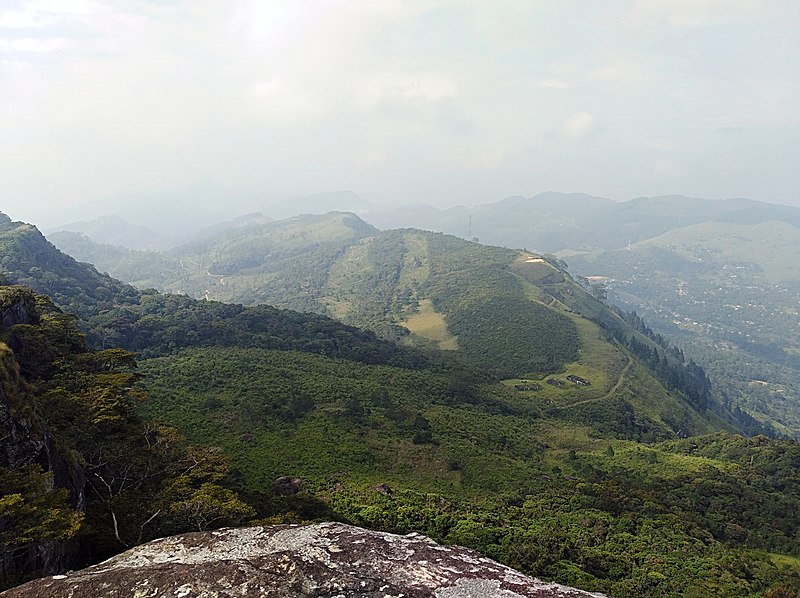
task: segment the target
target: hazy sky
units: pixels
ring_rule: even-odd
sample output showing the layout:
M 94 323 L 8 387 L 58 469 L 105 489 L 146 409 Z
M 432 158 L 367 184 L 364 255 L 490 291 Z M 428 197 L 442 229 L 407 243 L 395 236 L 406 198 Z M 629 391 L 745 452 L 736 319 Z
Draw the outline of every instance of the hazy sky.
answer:
M 224 187 L 259 192 L 266 199 L 348 188 L 375 202 L 486 203 L 511 194 L 532 195 L 544 190 L 579 191 L 618 199 L 672 193 L 709 197 L 746 196 L 767 201 L 800 204 L 800 2 L 796 0 L 252 0 L 248 1 L 164 0 L 1 0 L 0 13 L 0 209 L 17 218 L 32 219 L 51 210 L 115 194 L 159 191 L 210 179 Z

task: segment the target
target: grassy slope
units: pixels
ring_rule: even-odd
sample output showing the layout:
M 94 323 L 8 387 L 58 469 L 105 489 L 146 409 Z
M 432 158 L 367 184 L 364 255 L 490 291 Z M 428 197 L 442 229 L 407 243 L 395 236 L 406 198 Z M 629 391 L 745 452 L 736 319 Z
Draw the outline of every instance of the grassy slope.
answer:
M 800 258 L 800 229 L 786 222 L 765 222 L 751 225 L 713 222 L 677 229 L 633 245 L 630 251 L 577 255 L 567 258 L 578 273 L 612 276 L 611 296 L 617 301 L 640 312 L 659 329 L 677 339 L 710 374 L 720 392 L 762 421 L 768 421 L 780 432 L 790 435 L 800 434 L 800 406 L 790 398 L 800 389 L 800 363 L 792 357 L 800 353 L 796 334 L 797 318 L 796 304 L 800 297 L 800 276 L 795 265 Z
M 274 475 L 302 472 L 315 496 L 326 498 L 332 513 L 361 524 L 401 531 L 420 530 L 444 540 L 470 545 L 522 569 L 569 583 L 611 591 L 616 595 L 676 594 L 690 582 L 701 589 L 720 588 L 751 591 L 780 578 L 781 572 L 762 560 L 747 560 L 747 567 L 759 566 L 758 574 L 742 577 L 734 554 L 720 543 L 754 532 L 753 544 L 781 553 L 798 544 L 770 526 L 770 521 L 796 531 L 792 507 L 775 514 L 780 501 L 758 484 L 771 480 L 772 471 L 737 477 L 729 474 L 726 455 L 692 455 L 676 460 L 664 454 L 677 452 L 672 446 L 640 447 L 629 438 L 664 438 L 672 434 L 656 419 L 630 408 L 634 398 L 652 406 L 653 380 L 637 372 L 610 387 L 611 397 L 579 404 L 565 396 L 564 405 L 537 406 L 530 397 L 499 386 L 477 388 L 468 380 L 421 370 L 359 365 L 324 357 L 273 351 L 216 347 L 184 350 L 143 364 L 155 396 L 147 411 L 176 422 L 197 438 L 227 447 L 251 490 L 268 490 Z M 504 270 L 488 284 L 476 286 L 479 293 L 498 288 L 515 289 L 513 305 L 528 304 L 570 321 L 576 308 L 594 307 L 567 279 L 540 280 L 535 290 Z M 702 498 L 745 497 L 742 515 L 730 503 L 702 512 L 699 522 L 688 517 Z M 693 480 L 675 473 L 697 461 L 696 471 L 711 482 L 693 499 Z M 369 489 L 377 481 L 394 482 L 396 489 L 389 497 Z M 458 281 L 477 275 L 461 255 L 453 258 L 462 266 Z M 473 300 L 460 285 L 442 303 Z M 526 299 L 535 294 L 553 308 Z M 792 506 L 793 490 L 787 486 L 785 500 Z M 752 513 L 766 514 L 757 527 Z M 709 459 L 716 461 L 713 470 L 702 469 Z M 451 241 L 438 238 L 440 251 Z M 373 281 L 393 280 L 377 275 Z
M 757 266 L 760 277 L 767 285 L 800 280 L 797 264 L 800 259 L 800 229 L 786 222 L 773 221 L 750 225 L 730 223 L 710 222 L 673 230 L 635 245 L 637 246 L 666 248 L 688 259 L 702 259 L 704 252 L 713 262 L 723 262 L 734 268 L 740 265 Z
M 148 415 L 164 418 L 186 430 L 192 439 L 225 447 L 250 492 L 270 492 L 274 478 L 285 475 L 302 477 L 306 492 L 285 506 L 284 521 L 306 516 L 340 517 L 358 524 L 400 532 L 421 531 L 439 540 L 468 545 L 531 573 L 619 595 L 682 595 L 688 584 L 712 593 L 745 594 L 790 576 L 794 563 L 758 554 L 747 556 L 748 568 L 760 570 L 748 580 L 735 572 L 734 555 L 723 543 L 752 530 L 752 545 L 784 555 L 796 543 L 777 527 L 796 531 L 796 525 L 768 515 L 795 501 L 793 490 L 781 498 L 762 485 L 763 475 L 743 475 L 742 465 L 709 440 L 697 448 L 683 440 L 646 446 L 625 438 L 666 433 L 663 428 L 637 414 L 610 430 L 598 413 L 581 413 L 564 389 L 564 408 L 543 405 L 528 393 L 518 393 L 501 384 L 485 385 L 477 390 L 446 374 L 361 364 L 305 354 L 253 349 L 189 349 L 172 356 L 145 361 L 140 367 L 153 398 L 142 406 Z M 592 402 L 614 410 L 620 405 L 617 395 L 651 397 L 656 388 L 643 372 L 636 372 L 612 398 Z M 709 514 L 695 506 L 715 497 L 720 484 L 728 486 L 721 496 L 746 496 L 745 504 L 717 502 Z M 328 510 L 322 515 L 307 511 L 311 498 L 322 499 Z M 736 457 L 747 465 L 748 451 L 767 450 L 756 445 L 737 449 Z M 756 472 L 769 464 L 754 452 Z M 697 492 L 696 480 L 717 479 Z M 372 488 L 386 483 L 391 490 L 387 496 Z M 721 435 L 718 445 L 739 442 Z

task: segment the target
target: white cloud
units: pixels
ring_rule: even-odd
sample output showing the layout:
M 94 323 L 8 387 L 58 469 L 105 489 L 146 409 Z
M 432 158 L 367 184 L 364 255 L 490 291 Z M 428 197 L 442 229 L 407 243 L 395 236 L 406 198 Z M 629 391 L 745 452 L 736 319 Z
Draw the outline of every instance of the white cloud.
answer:
M 6 39 L 0 38 L 0 52 L 17 53 L 44 53 L 57 51 L 66 47 L 69 41 L 64 38 L 26 38 Z
M 585 137 L 595 128 L 595 118 L 588 112 L 582 111 L 573 114 L 566 119 L 562 129 L 567 136 L 578 139 Z
M 715 23 L 746 20 L 764 9 L 768 3 L 763 0 L 637 0 L 631 15 L 632 22 L 636 24 L 654 26 L 666 24 L 673 26 L 694 28 L 710 25 Z M 777 4 L 784 0 L 775 0 Z
M 737 125 L 753 150 L 738 165 L 742 180 L 765 183 L 764 171 L 783 183 L 788 198 L 800 183 L 788 150 L 767 166 L 759 155 L 774 156 L 775 130 L 785 134 L 784 149 L 800 136 L 800 83 L 798 82 L 797 0 L 610 0 L 604 3 L 507 1 L 497 3 L 438 0 L 234 0 L 198 0 L 102 2 L 91 0 L 0 1 L 0 174 L 6 195 L 46 205 L 156 186 L 181 186 L 201 176 L 221 179 L 227 185 L 301 193 L 313 182 L 315 188 L 350 188 L 387 197 L 450 197 L 467 202 L 495 189 L 526 194 L 567 181 L 593 193 L 615 195 L 634 187 L 604 166 L 619 156 L 636 157 L 641 167 L 635 193 L 646 191 L 646 173 L 667 182 L 670 170 L 657 175 L 654 163 L 691 164 L 698 147 L 713 162 L 715 130 Z M 682 175 L 687 184 L 706 176 L 704 189 L 720 183 L 698 168 Z M 575 163 L 605 164 L 599 174 L 587 170 L 576 180 Z M 718 22 L 716 39 L 695 28 Z M 525 147 L 537 147 L 535 170 Z
M 294 126 L 300 124 L 306 124 L 324 118 L 328 109 L 326 103 L 311 95 L 301 88 L 295 88 L 281 79 L 274 78 L 267 80 L 257 81 L 251 86 L 248 101 L 254 116 L 264 123 L 281 127 Z
M 658 76 L 657 69 L 652 65 L 637 64 L 633 62 L 629 58 L 613 57 L 600 66 L 590 71 L 588 78 L 595 81 L 636 86 L 649 83 L 655 80 Z
M 568 81 L 552 79 L 547 80 L 543 80 L 538 82 L 537 87 L 541 89 L 568 89 L 575 86 L 574 84 Z

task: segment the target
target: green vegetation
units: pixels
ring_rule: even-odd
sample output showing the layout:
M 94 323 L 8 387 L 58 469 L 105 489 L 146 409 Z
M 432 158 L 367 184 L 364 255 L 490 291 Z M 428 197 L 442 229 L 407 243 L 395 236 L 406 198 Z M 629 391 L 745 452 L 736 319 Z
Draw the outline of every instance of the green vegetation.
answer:
M 2 328 L 0 408 L 4 447 L 0 470 L 4 484 L 0 490 L 0 589 L 37 573 L 37 567 L 52 567 L 59 553 L 75 555 L 62 565 L 81 566 L 102 559 L 136 543 L 175 532 L 243 523 L 255 515 L 255 511 L 238 497 L 230 479 L 227 456 L 211 448 L 189 445 L 176 429 L 146 421 L 137 414 L 137 405 L 146 397 L 135 372 L 134 354 L 118 349 L 90 351 L 77 327 L 75 318 L 59 312 L 45 296 L 34 297 L 28 290 L 4 287 L 0 289 L 0 311 L 6 327 Z M 73 551 L 81 543 L 80 555 Z
M 142 406 L 148 416 L 162 418 L 189 432 L 190 438 L 224 447 L 248 492 L 267 492 L 279 476 L 301 476 L 305 490 L 293 499 L 271 500 L 271 522 L 336 517 L 359 525 L 402 533 L 418 530 L 440 541 L 466 545 L 531 574 L 619 596 L 650 595 L 749 595 L 784 583 L 800 588 L 800 570 L 793 561 L 772 558 L 769 553 L 797 555 L 800 450 L 795 443 L 720 434 L 645 445 L 627 439 L 669 437 L 666 427 L 646 418 L 621 397 L 564 408 L 545 408 L 503 385 L 478 385 L 430 371 L 363 365 L 307 354 L 247 349 L 191 349 L 144 362 L 141 368 L 153 399 Z M 579 414 L 579 408 L 592 405 L 605 410 Z
M 54 289 L 65 304 L 76 305 L 97 351 L 89 350 L 75 318 L 18 288 L 0 292 L 0 310 L 22 305 L 31 317 L 6 330 L 6 387 L 27 400 L 14 403 L 52 437 L 69 468 L 85 476 L 87 504 L 80 513 L 71 494 L 38 492 L 50 475 L 34 468 L 8 467 L 19 482 L 0 498 L 0 528 L 30 546 L 81 539 L 86 559 L 97 559 L 152 536 L 254 520 L 268 523 L 337 519 L 388 531 L 425 533 L 439 541 L 463 544 L 534 575 L 619 596 L 742 596 L 800 589 L 798 450 L 797 443 L 725 434 L 718 404 L 704 394 L 706 378 L 684 356 L 632 315 L 612 311 L 598 299 L 602 290 L 576 283 L 556 260 L 413 230 L 376 233 L 341 214 L 332 219 L 294 220 L 280 246 L 295 259 L 324 250 L 337 258 L 316 270 L 308 259 L 302 285 L 310 301 L 352 323 L 364 322 L 386 339 L 426 344 L 402 327 L 417 315 L 438 320 L 431 342 L 456 339 L 457 351 L 424 353 L 327 318 L 265 306 L 245 307 L 133 289 L 57 253 L 35 230 L 5 223 L 0 240 L 11 252 L 3 276 Z M 291 497 L 276 492 L 275 481 L 280 476 L 301 476 L 302 491 Z M 269 244 L 237 244 L 241 231 L 231 231 L 228 240 L 250 259 Z M 289 297 L 297 290 L 288 270 L 275 270 Z M 138 370 L 130 349 L 141 353 Z
M 716 222 L 680 228 L 634 245 L 630 249 L 572 256 L 567 258 L 575 272 L 611 277 L 607 284 L 609 298 L 627 310 L 635 310 L 645 317 L 654 328 L 677 343 L 709 373 L 716 394 L 737 414 L 744 429 L 757 429 L 760 423 L 780 433 L 795 436 L 800 428 L 800 407 L 790 398 L 800 390 L 800 347 L 795 333 L 800 287 L 796 266 L 800 231 L 789 222 L 768 222 L 750 225 Z

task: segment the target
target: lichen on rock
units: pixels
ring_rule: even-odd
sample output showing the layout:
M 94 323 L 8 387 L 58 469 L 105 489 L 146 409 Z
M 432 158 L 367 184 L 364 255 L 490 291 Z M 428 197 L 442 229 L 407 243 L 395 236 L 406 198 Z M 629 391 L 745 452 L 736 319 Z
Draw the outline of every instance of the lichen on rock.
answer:
M 188 534 L 157 540 L 130 550 L 95 566 L 77 572 L 35 580 L 1 594 L 5 598 L 39 597 L 70 598 L 113 596 L 120 598 L 181 596 L 214 598 L 307 596 L 381 598 L 399 597 L 472 598 L 550 598 L 587 598 L 600 595 L 533 579 L 465 548 L 450 547 L 446 550 L 425 536 L 411 534 L 404 536 L 372 531 L 337 523 L 223 529 L 211 532 Z

